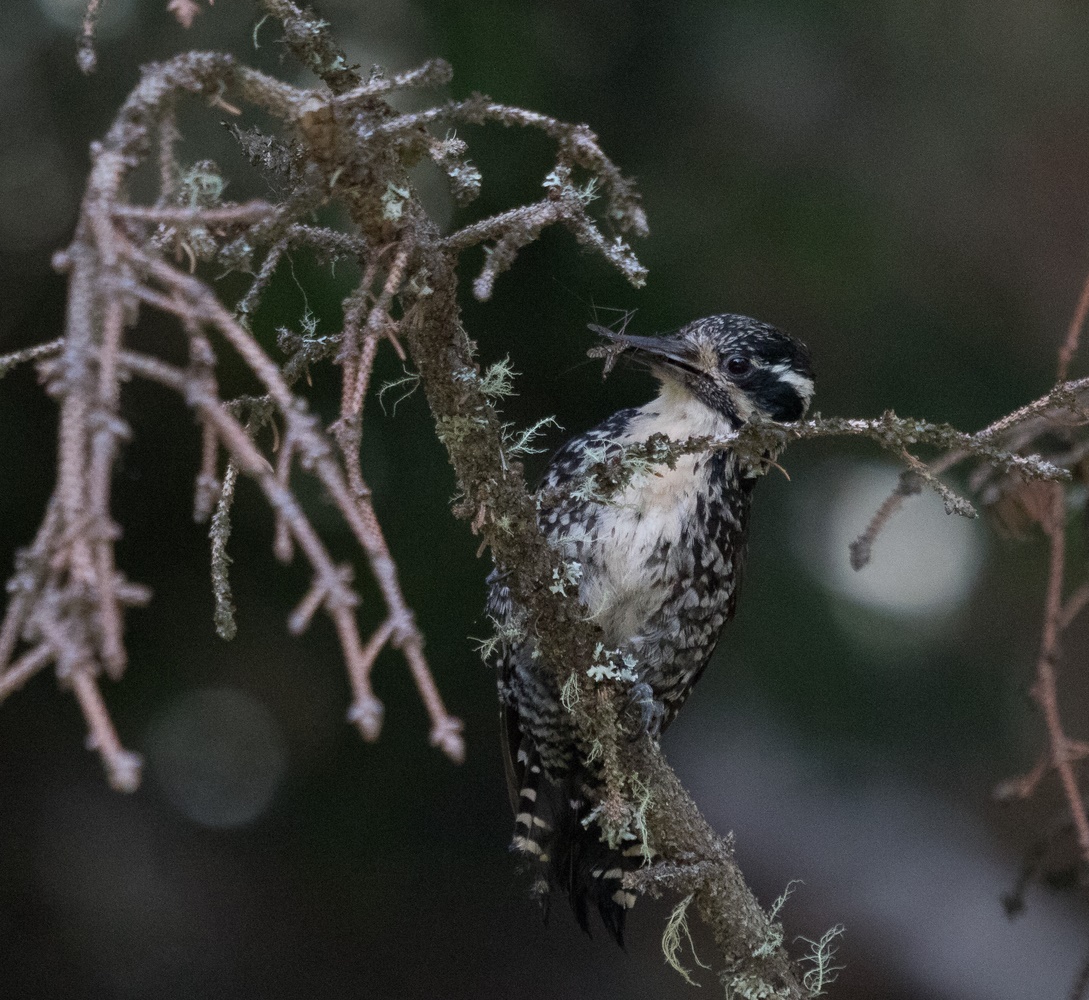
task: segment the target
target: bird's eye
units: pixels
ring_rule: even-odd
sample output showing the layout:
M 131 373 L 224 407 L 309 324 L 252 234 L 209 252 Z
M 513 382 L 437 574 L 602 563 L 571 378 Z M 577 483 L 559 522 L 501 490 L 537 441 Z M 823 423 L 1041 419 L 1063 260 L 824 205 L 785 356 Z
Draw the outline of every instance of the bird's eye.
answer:
M 752 368 L 752 363 L 748 358 L 741 356 L 734 356 L 729 358 L 726 364 L 726 368 L 729 373 L 734 376 L 742 376 L 750 372 Z

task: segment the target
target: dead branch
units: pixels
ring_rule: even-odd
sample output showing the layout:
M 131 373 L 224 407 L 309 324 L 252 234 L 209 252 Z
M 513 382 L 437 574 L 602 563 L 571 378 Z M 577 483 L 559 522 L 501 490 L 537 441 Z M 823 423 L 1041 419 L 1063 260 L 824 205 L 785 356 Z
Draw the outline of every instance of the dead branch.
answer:
M 1048 735 L 1051 765 L 1058 774 L 1075 832 L 1083 862 L 1089 863 L 1089 818 L 1086 814 L 1084 801 L 1073 769 L 1069 741 L 1062 724 L 1059 706 L 1056 668 L 1059 657 L 1059 643 L 1063 613 L 1063 591 L 1066 537 L 1065 493 L 1059 485 L 1053 484 L 1050 489 L 1051 509 L 1041 524 L 1050 541 L 1050 560 L 1041 647 L 1037 663 L 1037 678 L 1031 693 L 1043 712 Z
M 606 792 L 599 806 L 619 823 L 643 796 L 648 839 L 665 863 L 632 881 L 641 890 L 661 885 L 690 895 L 718 943 L 718 972 L 727 992 L 800 999 L 810 993 L 769 918 L 745 885 L 728 841 L 712 831 L 651 740 L 630 744 L 618 727 L 619 693 L 586 677 L 599 634 L 575 602 L 542 585 L 561 567 L 537 527 L 537 514 L 462 325 L 456 295 L 456 255 L 479 244 L 488 251 L 473 290 L 482 300 L 544 227 L 558 223 L 638 286 L 646 274 L 622 235 L 645 235 L 646 221 L 634 187 L 607 158 L 590 129 L 476 96 L 419 112 L 398 115 L 383 99 L 389 91 L 446 82 L 451 69 L 439 60 L 398 76 L 361 79 L 322 21 L 288 0 L 262 0 L 265 9 L 282 22 L 286 46 L 324 82 L 313 89 L 292 87 L 216 53 L 191 53 L 147 68 L 94 155 L 76 236 L 57 264 L 69 275 L 69 305 L 64 336 L 55 343 L 0 359 L 0 372 L 21 361 L 36 361 L 60 410 L 57 486 L 34 543 L 20 556 L 0 634 L 0 699 L 49 666 L 75 695 L 113 785 L 128 790 L 135 786 L 139 761 L 123 750 L 98 686 L 102 675 L 117 677 L 125 667 L 124 610 L 150 595 L 124 578 L 114 559 L 119 527 L 111 517 L 111 471 L 130 431 L 121 418 L 122 383 L 130 377 L 150 380 L 183 399 L 195 415 L 203 439 L 193 507 L 199 519 L 210 517 L 216 628 L 228 636 L 235 625 L 228 573 L 231 505 L 239 475 L 253 479 L 276 518 L 276 556 L 305 558 L 312 578 L 287 622 L 291 632 L 303 632 L 319 612 L 329 616 L 338 636 L 354 696 L 349 716 L 368 740 L 378 736 L 384 712 L 370 681 L 379 653 L 388 646 L 400 650 L 430 717 L 430 741 L 456 761 L 465 753 L 458 720 L 446 710 L 423 653 L 423 637 L 400 589 L 395 560 L 377 519 L 360 457 L 365 402 L 380 343 L 411 352 L 463 497 L 457 509 L 490 548 L 531 618 L 543 658 L 575 676 L 579 697 L 573 709 L 585 747 L 600 746 Z M 556 163 L 543 179 L 541 200 L 465 226 L 445 239 L 426 215 L 410 183 L 404 164 L 427 155 L 446 172 L 456 199 L 471 200 L 481 184 L 463 141 L 434 136 L 429 128 L 462 123 L 540 129 L 556 143 Z M 277 182 L 278 201 L 229 204 L 218 196 L 213 165 L 200 170 L 208 183 L 197 205 L 185 200 L 174 105 L 189 98 L 221 109 L 259 108 L 280 125 L 278 136 L 234 130 L 241 152 Z M 270 358 L 248 327 L 284 256 L 302 244 L 327 257 L 348 256 L 358 263 L 363 279 L 345 301 L 342 328 L 325 338 L 285 331 L 286 360 Z M 380 623 L 365 640 L 359 628 L 353 566 L 336 564 L 293 490 L 299 476 L 315 477 L 353 536 L 384 603 Z M 968 448 L 967 437 L 947 428 L 905 424 L 889 416 L 875 421 L 825 421 L 819 433 L 867 434 L 906 459 L 920 477 L 948 491 L 910 450 L 917 440 Z M 130 348 L 128 331 L 150 310 L 170 317 L 184 334 L 190 358 L 183 368 Z M 341 368 L 341 410 L 330 428 L 323 428 L 295 383 L 309 366 L 328 359 Z M 799 432 L 757 427 L 752 439 L 667 443 L 669 448 L 748 447 L 776 451 L 789 439 L 819 434 L 805 424 Z M 1058 471 L 992 441 L 976 441 L 976 453 L 1014 474 L 1056 478 Z M 240 358 L 255 388 L 245 399 L 225 400 L 217 383 L 218 352 Z M 210 268 L 253 272 L 251 287 L 232 311 L 203 278 Z M 161 187 L 149 204 L 134 204 L 127 185 L 133 170 L 154 156 Z M 354 226 L 348 234 L 313 226 L 311 213 L 333 200 L 344 206 Z M 273 455 L 258 445 L 266 426 L 279 440 Z
M 1067 331 L 1066 337 L 1058 352 L 1057 374 L 1056 379 L 1057 383 L 1061 383 L 1067 380 L 1070 365 L 1078 349 L 1082 332 L 1089 312 L 1089 275 L 1087 275 L 1076 307 Z
M 0 378 L 18 363 L 35 362 L 60 411 L 57 483 L 34 541 L 19 555 L 0 629 L 0 702 L 48 666 L 76 698 L 113 786 L 130 792 L 139 779 L 139 759 L 123 749 L 99 687 L 101 678 L 117 679 L 126 667 L 125 611 L 151 597 L 116 566 L 115 545 L 122 529 L 111 517 L 111 472 L 130 432 L 121 416 L 122 383 L 131 376 L 152 381 L 186 400 L 203 437 L 193 505 L 197 520 L 210 519 L 215 628 L 228 639 L 236 626 L 228 572 L 232 503 L 239 475 L 251 477 L 275 515 L 275 555 L 287 562 L 298 551 L 310 566 L 311 582 L 286 623 L 293 634 L 303 632 L 321 611 L 337 631 L 353 693 L 349 717 L 367 740 L 378 737 L 384 714 L 370 681 L 378 655 L 387 646 L 400 650 L 430 716 L 430 742 L 456 761 L 465 754 L 460 722 L 446 710 L 423 653 L 423 637 L 400 589 L 396 565 L 375 513 L 360 457 L 365 402 L 382 340 L 403 358 L 409 347 L 463 496 L 456 510 L 510 574 L 510 585 L 529 614 L 542 656 L 575 681 L 573 710 L 585 748 L 601 752 L 604 822 L 627 823 L 642 796 L 648 841 L 663 862 L 628 877 L 641 892 L 664 887 L 691 897 L 718 944 L 718 973 L 728 995 L 807 998 L 808 984 L 782 946 L 782 934 L 745 886 L 729 840 L 713 832 L 652 741 L 620 738 L 617 692 L 585 677 L 599 634 L 576 603 L 544 585 L 561 567 L 537 529 L 537 505 L 550 497 L 530 497 L 462 324 L 456 296 L 455 257 L 477 245 L 486 253 L 472 292 L 484 301 L 523 248 L 556 223 L 639 287 L 646 272 L 622 236 L 648 233 L 637 191 L 603 152 L 591 129 L 477 96 L 412 113 L 397 113 L 383 98 L 395 90 L 446 84 L 453 70 L 439 59 L 400 75 L 361 77 L 322 21 L 290 0 L 259 0 L 282 25 L 286 45 L 324 84 L 301 89 L 241 66 L 229 55 L 193 52 L 147 68 L 104 139 L 92 148 L 93 166 L 72 245 L 55 260 L 70 282 L 64 337 L 0 358 Z M 926 485 L 939 493 L 952 514 L 1018 504 L 1049 538 L 1050 567 L 1034 696 L 1044 716 L 1049 747 L 1031 773 L 1006 784 L 1008 796 L 1027 798 L 1052 771 L 1058 775 L 1082 857 L 1089 864 L 1089 823 L 1074 766 L 1089 750 L 1062 730 L 1057 670 L 1062 632 L 1089 601 L 1089 583 L 1083 582 L 1065 599 L 1065 484 L 1077 478 L 1089 448 L 1089 379 L 1066 381 L 1089 310 L 1088 279 L 1058 355 L 1058 382 L 1049 393 L 975 434 L 887 413 L 871 421 L 816 417 L 796 425 L 753 425 L 730 437 L 651 441 L 591 470 L 598 496 L 607 497 L 627 483 L 637 463 L 671 463 L 684 454 L 731 447 L 758 464 L 795 441 L 834 436 L 867 437 L 907 466 L 899 484 L 851 550 L 856 569 L 867 562 L 881 530 L 906 498 Z M 422 209 L 404 165 L 426 155 L 443 169 L 459 204 L 475 198 L 481 183 L 464 142 L 429 130 L 463 123 L 537 129 L 556 142 L 556 164 L 542 180 L 543 198 L 441 235 Z M 235 103 L 265 111 L 281 128 L 277 136 L 233 128 L 241 152 L 284 192 L 276 202 L 224 203 L 216 192 L 186 201 L 174 104 L 191 98 L 236 115 Z M 363 276 L 344 303 L 342 330 L 323 338 L 281 330 L 282 363 L 267 355 L 248 327 L 285 256 L 302 245 L 322 259 L 352 258 Z M 385 603 L 380 623 L 363 641 L 351 565 L 336 565 L 292 489 L 302 474 L 316 478 L 354 538 Z M 185 334 L 190 361 L 184 369 L 130 349 L 127 337 L 143 310 L 170 315 Z M 310 366 L 328 359 L 341 369 L 341 413 L 324 429 L 295 385 Z M 236 353 L 252 376 L 255 394 L 230 401 L 219 391 L 215 350 Z M 249 289 L 232 311 L 201 275 L 205 265 L 254 274 Z M 151 204 L 132 203 L 127 178 L 153 156 L 160 188 Z M 100 0 L 89 0 L 77 59 L 86 73 L 94 68 L 93 36 Z M 353 232 L 314 227 L 311 214 L 333 200 L 345 206 Z M 965 462 L 974 464 L 965 496 L 943 482 L 944 473 Z M 183 24 L 200 9 L 190 0 L 168 5 Z M 278 439 L 270 458 L 256 442 L 266 426 Z M 929 463 L 916 454 L 922 445 L 940 452 Z
M 1089 452 L 1089 378 L 1067 380 L 1089 311 L 1089 281 L 1087 277 L 1057 356 L 1057 382 L 1047 393 L 974 434 L 962 436 L 926 424 L 913 439 L 945 450 L 929 467 L 905 449 L 901 457 L 909 469 L 851 547 L 852 566 L 860 570 L 869 560 L 874 540 L 905 500 L 927 482 L 944 497 L 947 511 L 974 514 L 974 508 L 938 480 L 937 476 L 968 460 L 977 463 L 968 478 L 969 491 L 1011 534 L 1037 524 L 1048 541 L 1048 571 L 1040 646 L 1031 693 L 1043 716 L 1047 747 L 1029 773 L 1002 781 L 993 793 L 1000 802 L 1031 799 L 1049 773 L 1057 776 L 1068 820 L 1062 827 L 1073 833 L 1083 868 L 1089 868 L 1089 820 L 1076 766 L 1089 755 L 1089 744 L 1068 735 L 1063 725 L 1059 681 L 1062 635 L 1089 602 L 1089 580 L 1083 579 L 1065 598 L 1068 486 L 1085 483 L 1084 461 Z M 862 432 L 893 451 L 905 431 L 915 432 L 910 421 L 888 420 L 894 432 L 874 434 L 874 427 Z M 813 434 L 822 435 L 827 427 L 813 426 Z M 1078 560 L 1078 570 L 1085 577 L 1084 561 Z M 1045 858 L 1032 868 L 1042 871 Z

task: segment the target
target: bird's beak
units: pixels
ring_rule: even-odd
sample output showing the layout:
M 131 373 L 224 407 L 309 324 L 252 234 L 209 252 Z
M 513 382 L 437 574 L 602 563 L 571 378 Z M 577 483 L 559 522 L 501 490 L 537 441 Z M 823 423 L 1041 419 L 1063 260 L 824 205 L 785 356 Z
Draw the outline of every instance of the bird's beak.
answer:
M 664 337 L 649 337 L 629 335 L 612 331 L 595 325 L 594 331 L 624 349 L 648 356 L 656 360 L 695 374 L 700 373 L 692 346 L 684 340 L 674 336 Z

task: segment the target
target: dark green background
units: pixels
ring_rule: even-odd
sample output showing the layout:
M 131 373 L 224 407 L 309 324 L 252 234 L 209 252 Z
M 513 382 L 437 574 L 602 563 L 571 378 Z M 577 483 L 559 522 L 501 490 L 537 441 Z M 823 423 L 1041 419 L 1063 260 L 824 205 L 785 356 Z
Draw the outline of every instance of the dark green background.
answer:
M 558 230 L 524 252 L 485 306 L 465 299 L 465 321 L 487 362 L 509 355 L 522 376 L 504 410 L 520 427 L 551 413 L 573 431 L 650 394 L 645 375 L 621 371 L 602 384 L 585 323 L 636 308 L 633 331 L 660 331 L 714 311 L 748 312 L 802 336 L 815 355 L 821 412 L 872 416 L 887 408 L 975 429 L 1048 389 L 1056 353 L 1089 263 L 1089 16 L 1073 2 L 684 3 L 340 3 L 323 8 L 354 60 L 402 69 L 437 54 L 455 65 L 451 97 L 475 91 L 594 127 L 607 151 L 641 185 L 653 236 L 635 246 L 651 277 L 638 294 Z M 419 394 L 388 417 L 368 403 L 363 464 L 445 700 L 465 720 L 469 760 L 458 769 L 426 746 L 426 720 L 398 655 L 383 653 L 374 682 L 388 709 L 382 741 L 366 746 L 343 720 L 350 696 L 331 630 L 320 620 L 303 639 L 288 638 L 283 621 L 306 587 L 304 569 L 272 560 L 270 520 L 252 487 L 242 485 L 232 545 L 240 636 L 229 646 L 213 636 L 204 531 L 190 517 L 198 435 L 180 402 L 134 384 L 123 403 L 135 433 L 114 480 L 122 566 L 155 590 L 154 604 L 129 618 L 130 672 L 105 691 L 126 745 L 146 751 L 155 720 L 187 692 L 206 687 L 242 689 L 267 707 L 287 747 L 287 773 L 269 809 L 250 825 L 222 832 L 198 825 L 176 811 L 152 775 L 132 798 L 109 792 L 73 701 L 43 675 L 0 708 L 0 995 L 19 997 L 657 997 L 691 990 L 662 964 L 658 943 L 667 904 L 639 903 L 627 953 L 581 935 L 561 903 L 543 928 L 506 849 L 510 826 L 496 741 L 493 681 L 467 637 L 487 634 L 481 611 L 487 567 L 465 525 L 448 516 L 454 482 Z M 1042 611 L 1043 545 L 990 537 L 977 589 L 938 643 L 925 617 L 905 626 L 830 596 L 799 557 L 815 540 L 796 539 L 796 504 L 821 505 L 819 484 L 869 448 L 828 442 L 796 447 L 758 495 L 745 599 L 714 664 L 665 746 L 719 828 L 736 830 L 738 855 L 759 896 L 769 903 L 791 878 L 806 880 L 784 912 L 789 936 L 847 923 L 839 997 L 1063 997 L 1081 961 L 1086 919 L 1073 898 L 1033 889 L 1025 916 L 1008 928 L 999 897 L 1013 885 L 1025 847 L 1057 815 L 1054 797 L 1003 811 L 988 802 L 991 787 L 1034 763 L 1043 735 L 1026 696 Z M 14 0 L 0 42 L 0 353 L 59 334 L 65 287 L 48 266 L 73 226 L 90 141 L 103 133 L 143 63 L 188 48 L 220 48 L 303 82 L 267 23 L 253 52 L 251 8 L 222 0 L 185 33 L 153 1 L 135 5 L 121 34 L 100 44 L 98 75 L 79 77 L 72 37 L 27 0 Z M 0 566 L 31 538 L 52 481 L 55 415 L 29 369 L 0 382 Z M 537 198 L 551 152 L 542 137 L 497 129 L 463 129 L 484 177 L 483 196 L 450 225 Z M 232 197 L 263 194 L 212 111 L 193 106 L 183 117 L 185 159 L 213 158 L 232 177 Z M 324 330 L 333 331 L 352 272 L 319 273 L 302 253 L 293 267 Z M 256 323 L 271 351 L 277 324 L 298 325 L 305 301 L 286 268 Z M 1069 633 L 1066 713 L 1073 733 L 1085 722 L 1084 630 Z M 881 663 L 850 622 L 901 632 L 898 655 Z M 301 487 L 316 521 L 339 553 L 352 547 L 315 490 Z M 179 333 L 154 321 L 137 332 L 141 346 L 176 352 Z M 314 404 L 331 415 L 338 390 L 335 371 L 315 372 Z M 399 362 L 384 348 L 375 384 L 400 376 Z M 377 597 L 365 582 L 365 620 L 377 621 Z

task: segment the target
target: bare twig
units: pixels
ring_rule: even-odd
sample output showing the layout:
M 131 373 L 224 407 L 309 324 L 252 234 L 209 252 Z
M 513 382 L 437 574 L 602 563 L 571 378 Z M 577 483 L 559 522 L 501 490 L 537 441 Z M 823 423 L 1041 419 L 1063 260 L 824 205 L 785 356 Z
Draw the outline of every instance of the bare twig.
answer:
M 237 634 L 233 597 L 229 575 L 230 557 L 227 552 L 227 544 L 231 531 L 230 512 L 234 497 L 238 474 L 238 463 L 232 458 L 227 464 L 212 518 L 209 533 L 211 544 L 210 564 L 214 607 L 213 619 L 217 634 L 225 641 L 231 641 Z M 211 423 L 204 422 L 204 435 L 215 441 L 218 449 L 218 438 Z
M 1067 380 L 1070 365 L 1078 349 L 1080 339 L 1089 311 L 1089 276 L 1086 277 L 1076 308 L 1069 325 L 1066 337 L 1058 352 L 1058 360 L 1056 382 L 1061 383 Z
M 31 677 L 50 663 L 54 658 L 53 649 L 43 642 L 26 653 L 4 671 L 0 672 L 0 701 L 4 700 L 8 695 L 21 687 Z
M 450 735 L 460 730 L 460 724 L 447 713 L 432 681 L 422 653 L 423 641 L 401 592 L 394 564 L 367 496 L 354 496 L 313 417 L 304 410 L 286 384 L 280 372 L 248 333 L 197 279 L 184 274 L 129 245 L 125 249 L 135 263 L 179 297 L 178 310 L 209 323 L 235 348 L 262 383 L 287 425 L 288 436 L 298 450 L 303 465 L 313 470 L 339 509 L 368 558 L 373 573 L 397 627 L 394 642 L 403 651 L 432 721 L 432 742 L 455 760 L 464 755 L 460 740 Z M 337 601 L 337 624 L 348 659 L 357 658 L 356 645 L 340 610 L 342 602 Z M 279 516 L 289 520 L 288 510 L 275 501 L 273 506 Z
M 196 479 L 194 495 L 194 519 L 198 524 L 207 521 L 221 497 L 223 486 L 217 474 L 219 451 L 219 444 L 214 432 L 208 425 L 203 425 L 202 432 L 201 466 Z
M 1089 864 L 1089 819 L 1086 815 L 1084 801 L 1072 766 L 1067 737 L 1062 726 L 1059 705 L 1056 666 L 1058 661 L 1063 607 L 1062 596 L 1065 560 L 1065 493 L 1059 485 L 1052 485 L 1052 509 L 1043 527 L 1050 540 L 1050 556 L 1041 647 L 1037 663 L 1037 678 L 1032 690 L 1033 696 L 1043 711 L 1050 747 L 1050 763 L 1058 774 L 1073 824 L 1083 862 Z
M 919 478 L 911 472 L 904 472 L 900 476 L 897 486 L 875 511 L 863 532 L 849 544 L 849 554 L 852 568 L 857 571 L 862 569 L 870 562 L 874 543 L 889 521 L 900 509 L 907 498 L 920 493 L 921 485 Z
M 1059 622 L 1059 632 L 1065 631 L 1089 603 L 1089 582 L 1083 582 L 1068 598 L 1063 606 Z
M 63 340 L 59 339 L 41 345 L 37 345 L 4 355 L 0 356 L 0 379 L 15 367 L 21 364 L 57 354 L 63 347 Z
M 279 213 L 275 206 L 260 200 L 237 204 L 225 204 L 212 208 L 190 208 L 171 206 L 151 206 L 120 204 L 111 207 L 111 214 L 117 218 L 153 223 L 183 226 L 187 224 L 205 226 L 246 226 L 266 219 Z
M 97 55 L 95 49 L 95 37 L 102 0 L 87 0 L 86 6 L 77 47 L 77 65 L 84 74 L 89 74 L 95 71 L 97 64 Z
M 120 792 L 134 792 L 139 783 L 142 761 L 141 756 L 123 749 L 94 677 L 84 670 L 75 670 L 70 678 L 72 686 L 89 728 L 88 747 L 97 751 L 104 761 L 110 785 Z

